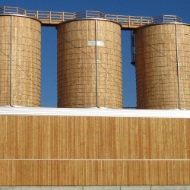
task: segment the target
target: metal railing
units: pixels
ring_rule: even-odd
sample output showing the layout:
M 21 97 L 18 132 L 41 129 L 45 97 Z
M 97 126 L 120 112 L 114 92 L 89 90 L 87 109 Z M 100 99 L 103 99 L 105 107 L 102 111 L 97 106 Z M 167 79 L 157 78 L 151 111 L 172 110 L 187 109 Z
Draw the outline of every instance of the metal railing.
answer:
M 147 17 L 137 16 L 133 16 L 119 15 L 115 15 L 107 14 L 106 17 L 106 19 L 117 22 L 117 23 L 125 25 L 135 25 L 140 26 L 148 24 L 152 24 L 153 22 L 153 21 L 152 17 Z
M 43 22 L 44 21 L 50 21 L 51 24 L 51 21 L 58 21 L 58 22 L 70 20 L 75 18 L 75 13 L 73 12 L 74 13 L 67 12 L 63 12 L 47 11 L 36 11 L 28 10 L 30 11 L 26 11 L 26 15 L 24 16 L 26 16 L 37 19 Z
M 29 17 L 34 18 L 43 22 L 44 21 L 58 21 L 58 22 L 70 20 L 75 19 L 75 13 L 73 12 L 63 12 L 49 11 L 31 10 L 26 10 L 16 7 L 12 7 L 2 6 L 4 7 L 0 7 L 0 14 L 3 15 L 20 15 Z
M 99 11 L 84 10 L 86 11 L 76 12 L 75 14 L 75 18 L 78 19 L 95 18 L 105 18 L 105 14 L 104 14 Z
M 12 7 L 2 6 L 4 7 L 0 7 L 0 14 L 8 14 L 21 15 L 25 15 L 26 10 L 18 7 Z
M 25 10 L 21 8 L 17 7 L 13 7 L 3 6 L 4 7 L 0 7 L 0 15 L 21 15 L 29 17 L 34 18 L 42 22 L 42 24 L 59 24 L 60 22 L 77 19 L 82 19 L 97 18 L 106 19 L 120 24 L 124 27 L 129 28 L 134 28 L 140 26 L 151 24 L 163 23 L 167 23 L 182 22 L 182 20 L 180 17 L 173 15 L 164 15 L 157 17 L 134 16 L 120 15 L 106 14 L 99 11 L 89 11 L 89 10 L 78 12 L 63 12 L 49 11 L 29 10 Z
M 182 18 L 179 17 L 175 15 L 163 15 L 159 16 L 153 17 L 153 20 L 154 24 L 165 23 L 171 23 L 180 22 L 181 23 L 182 22 Z
M 139 25 L 141 26 L 146 24 L 150 24 L 153 23 L 153 17 L 149 17 L 135 16 L 117 15 L 110 14 L 106 14 L 99 11 L 88 11 L 88 10 L 86 11 L 76 12 L 76 19 L 94 18 L 98 18 L 105 19 L 116 22 L 120 24 L 131 25 L 129 24 L 135 25 L 135 24 L 139 26 Z

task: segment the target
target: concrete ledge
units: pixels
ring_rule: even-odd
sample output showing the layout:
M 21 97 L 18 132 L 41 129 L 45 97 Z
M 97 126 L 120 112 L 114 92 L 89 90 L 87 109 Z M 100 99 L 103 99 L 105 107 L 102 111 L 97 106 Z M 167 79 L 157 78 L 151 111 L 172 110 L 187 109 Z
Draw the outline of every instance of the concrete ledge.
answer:
M 0 186 L 0 190 L 190 190 L 190 186 Z
M 118 109 L 98 108 L 55 108 L 29 107 L 8 107 L 10 106 L 4 107 L 5 106 L 1 107 L 0 108 L 0 115 L 24 115 L 29 116 L 27 115 L 34 116 L 83 116 L 87 116 L 108 117 L 131 117 L 162 118 L 190 118 L 190 110 L 156 110 L 142 109 L 144 110 L 136 109 Z

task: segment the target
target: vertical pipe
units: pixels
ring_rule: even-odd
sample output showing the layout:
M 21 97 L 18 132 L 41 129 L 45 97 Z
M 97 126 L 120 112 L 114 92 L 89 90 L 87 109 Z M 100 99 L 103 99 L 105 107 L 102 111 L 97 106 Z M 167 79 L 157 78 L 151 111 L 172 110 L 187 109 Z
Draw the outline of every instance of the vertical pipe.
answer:
M 177 80 L 178 84 L 178 108 L 181 109 L 180 94 L 180 67 L 178 55 L 178 45 L 177 32 L 177 28 L 175 23 L 175 33 L 176 47 L 176 58 L 177 72 L 177 78 L 178 82 Z
M 10 106 L 13 107 L 12 102 L 12 15 L 10 18 Z
M 97 40 L 97 34 L 98 36 L 97 27 L 98 27 L 97 18 L 95 21 L 95 57 L 96 71 L 96 107 L 98 108 L 99 107 L 98 96 L 98 55 Z

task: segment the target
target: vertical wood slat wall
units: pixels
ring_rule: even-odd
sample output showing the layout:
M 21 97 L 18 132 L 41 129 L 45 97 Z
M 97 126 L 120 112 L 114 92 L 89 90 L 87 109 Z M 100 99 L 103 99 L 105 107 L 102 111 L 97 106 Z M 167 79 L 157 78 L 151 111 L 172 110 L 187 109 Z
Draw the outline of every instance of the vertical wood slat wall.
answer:
M 122 108 L 122 87 L 121 44 L 121 28 L 118 24 L 108 21 L 91 19 L 93 20 L 80 20 L 62 23 L 58 27 L 58 107 L 99 107 Z M 95 45 L 96 41 L 100 42 L 102 44 Z
M 54 116 L 0 116 L 0 185 L 79 185 L 184 185 L 190 184 L 190 119 L 133 118 L 92 117 Z
M 159 25 L 155 25 L 144 27 L 137 29 L 135 33 L 136 37 L 136 67 L 137 89 L 137 100 L 138 108 L 145 109 L 190 109 L 190 101 L 189 103 L 190 95 L 190 55 L 190 28 L 188 25 L 178 24 L 161 24 Z
M 0 16 L 0 54 L 0 105 L 3 106 L 11 105 L 14 106 L 30 106 L 35 107 L 40 106 L 40 80 L 41 70 L 40 66 L 41 56 L 41 25 L 39 21 L 33 19 L 27 18 L 20 16 Z

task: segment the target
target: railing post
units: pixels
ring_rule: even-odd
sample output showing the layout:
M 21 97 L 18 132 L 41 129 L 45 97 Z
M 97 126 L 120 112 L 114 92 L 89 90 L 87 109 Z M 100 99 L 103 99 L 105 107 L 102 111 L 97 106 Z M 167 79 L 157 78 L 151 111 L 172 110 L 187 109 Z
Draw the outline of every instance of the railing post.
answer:
M 24 10 L 24 14 L 26 17 L 26 10 Z
M 177 16 L 175 16 L 175 22 L 177 22 Z
M 51 25 L 51 19 L 52 15 L 50 10 L 49 18 L 49 22 Z
M 98 12 L 98 19 L 100 16 L 100 12 Z
M 36 19 L 38 19 L 38 9 L 36 12 Z
M 140 18 L 140 24 L 142 27 L 142 15 Z
M 62 12 L 62 21 L 66 20 L 64 18 L 64 12 Z
M 116 17 L 116 21 L 118 24 L 118 14 Z
M 131 20 L 129 15 L 128 20 L 128 27 L 130 27 L 130 24 Z

